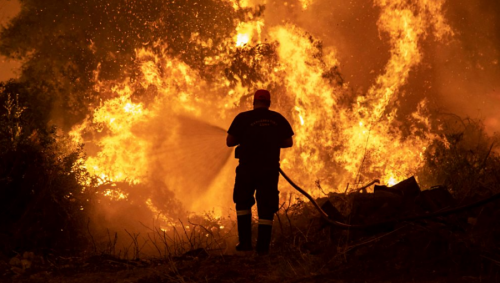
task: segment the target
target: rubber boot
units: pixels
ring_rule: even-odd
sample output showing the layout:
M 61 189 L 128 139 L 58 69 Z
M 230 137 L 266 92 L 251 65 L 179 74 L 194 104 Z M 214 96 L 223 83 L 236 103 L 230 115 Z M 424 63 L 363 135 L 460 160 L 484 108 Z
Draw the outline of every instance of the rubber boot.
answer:
M 238 214 L 237 219 L 239 242 L 236 246 L 236 250 L 239 251 L 251 251 L 252 249 L 251 234 L 251 214 L 247 214 L 245 215 L 239 215 Z
M 269 253 L 269 246 L 271 241 L 272 229 L 272 225 L 260 224 L 259 223 L 258 230 L 258 238 L 257 243 L 256 250 L 259 256 L 266 255 Z

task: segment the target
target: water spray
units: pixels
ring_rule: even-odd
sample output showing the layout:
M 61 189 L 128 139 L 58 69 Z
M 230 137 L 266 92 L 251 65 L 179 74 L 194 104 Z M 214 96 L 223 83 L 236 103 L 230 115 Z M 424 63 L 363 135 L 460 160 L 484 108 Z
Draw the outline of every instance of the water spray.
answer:
M 279 171 L 282 177 L 297 191 L 308 199 L 313 205 L 323 219 L 331 225 L 340 229 L 346 229 L 362 230 L 380 227 L 391 227 L 398 223 L 439 217 L 454 214 L 472 209 L 481 206 L 485 205 L 496 200 L 500 199 L 500 192 L 482 200 L 469 204 L 432 213 L 420 215 L 393 219 L 371 224 L 363 224 L 361 225 L 344 223 L 335 220 L 325 212 L 312 196 L 299 186 L 279 167 Z M 205 123 L 206 125 L 224 132 L 224 133 L 228 132 L 223 128 Z M 358 191 L 365 189 L 378 181 L 377 179 L 359 189 Z

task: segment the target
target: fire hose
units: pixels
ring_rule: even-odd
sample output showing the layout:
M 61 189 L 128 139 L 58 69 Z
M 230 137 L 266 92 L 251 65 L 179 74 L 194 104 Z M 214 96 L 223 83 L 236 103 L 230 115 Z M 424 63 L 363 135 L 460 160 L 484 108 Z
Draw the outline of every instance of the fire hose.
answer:
M 496 200 L 500 199 L 500 193 L 495 194 L 479 201 L 457 207 L 431 213 L 421 215 L 404 217 L 368 224 L 350 224 L 337 221 L 329 217 L 329 216 L 319 205 L 314 198 L 299 186 L 292 181 L 280 167 L 279 172 L 291 186 L 307 198 L 317 210 L 322 218 L 331 225 L 341 229 L 355 229 L 360 230 L 392 225 L 402 222 L 416 221 L 424 219 L 434 218 L 453 214 L 469 210 L 481 206 L 485 205 Z M 360 189 L 364 189 L 374 184 L 378 180 L 376 180 Z M 216 127 L 224 131 L 222 128 Z
M 424 219 L 440 217 L 465 211 L 481 206 L 485 205 L 496 200 L 500 199 L 500 193 L 495 194 L 479 201 L 474 202 L 470 204 L 464 205 L 458 207 L 432 213 L 414 216 L 398 218 L 393 219 L 371 224 L 350 224 L 344 223 L 331 219 L 328 215 L 318 204 L 313 197 L 295 183 L 285 174 L 280 167 L 279 172 L 291 186 L 302 194 L 311 201 L 311 202 L 318 211 L 323 219 L 330 224 L 341 229 L 358 229 L 358 230 L 378 227 L 392 225 L 402 222 L 415 221 Z

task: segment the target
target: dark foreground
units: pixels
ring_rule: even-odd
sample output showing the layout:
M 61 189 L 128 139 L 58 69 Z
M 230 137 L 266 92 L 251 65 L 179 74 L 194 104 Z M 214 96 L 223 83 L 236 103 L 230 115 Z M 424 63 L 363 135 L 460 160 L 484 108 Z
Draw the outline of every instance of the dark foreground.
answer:
M 500 282 L 500 215 L 499 202 L 495 200 L 487 204 L 434 217 L 419 217 L 363 229 L 341 229 L 324 221 L 310 203 L 301 202 L 284 208 L 276 216 L 271 254 L 258 257 L 254 253 L 234 254 L 234 242 L 229 238 L 219 237 L 219 248 L 197 247 L 189 240 L 190 248 L 176 254 L 155 258 L 144 256 L 136 260 L 129 260 L 96 250 L 91 255 L 75 257 L 56 255 L 46 251 L 38 253 L 27 252 L 12 256 L 0 257 L 0 281 L 5 282 L 160 282 L 452 282 Z M 434 189 L 410 197 L 385 190 L 372 194 L 358 193 L 346 195 L 342 194 L 333 194 L 321 201 L 332 204 L 332 215 L 347 223 L 381 223 L 396 216 L 406 219 L 410 216 L 434 213 L 458 206 L 453 197 L 444 190 Z M 257 226 L 254 222 L 254 240 Z M 190 239 L 198 239 L 192 233 Z M 467 199 L 468 203 L 476 201 Z
M 282 242 L 275 241 L 271 255 L 260 257 L 252 253 L 233 255 L 223 255 L 218 252 L 195 249 L 180 256 L 163 259 L 124 260 L 108 255 L 97 255 L 86 257 L 39 256 L 29 253 L 12 258 L 2 260 L 0 264 L 1 282 L 135 282 L 139 283 L 154 282 L 451 282 L 500 282 L 500 263 L 494 258 L 497 251 L 480 248 L 477 244 L 467 242 L 464 231 L 452 231 L 449 226 L 442 223 L 423 222 L 418 224 L 405 223 L 393 230 L 377 233 L 344 243 L 332 241 L 315 241 L 303 242 L 299 245 L 291 246 L 294 240 L 281 238 Z M 341 233 L 345 235 L 345 231 L 334 231 Z
M 2 267 L 4 272 L 2 282 L 144 282 L 286 282 L 451 282 L 499 282 L 499 278 L 495 278 L 480 276 L 471 276 L 452 274 L 437 266 L 435 270 L 427 270 L 422 273 L 418 273 L 418 265 L 415 270 L 399 269 L 395 266 L 382 268 L 376 271 L 368 269 L 362 263 L 330 269 L 325 266 L 312 272 L 309 266 L 297 265 L 294 260 L 277 254 L 264 257 L 250 256 L 205 256 L 193 257 L 187 256 L 171 260 L 133 261 L 126 261 L 104 256 L 90 258 L 84 261 L 80 259 L 65 259 L 65 263 L 61 262 L 59 266 L 45 267 L 36 267 L 28 272 L 12 276 L 6 269 L 5 262 Z M 371 264 L 368 260 L 365 264 Z

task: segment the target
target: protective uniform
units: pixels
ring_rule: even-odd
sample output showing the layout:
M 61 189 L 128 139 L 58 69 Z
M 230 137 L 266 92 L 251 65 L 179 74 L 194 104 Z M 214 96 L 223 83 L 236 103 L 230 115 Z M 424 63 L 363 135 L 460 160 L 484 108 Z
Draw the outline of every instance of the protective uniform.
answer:
M 241 251 L 252 250 L 251 237 L 251 208 L 257 200 L 257 208 L 259 219 L 258 239 L 256 248 L 260 255 L 268 252 L 271 236 L 274 214 L 279 208 L 279 196 L 278 185 L 279 173 L 280 147 L 283 141 L 293 136 L 293 131 L 287 120 L 279 113 L 263 108 L 256 109 L 238 114 L 229 128 L 228 133 L 236 138 L 240 144 L 236 150 L 236 156 L 239 160 L 239 164 L 236 170 L 236 175 L 233 198 L 236 205 L 238 225 L 239 243 L 236 248 Z M 255 93 L 254 99 L 259 99 L 259 93 L 264 92 L 264 99 L 270 99 L 269 92 L 260 90 Z

